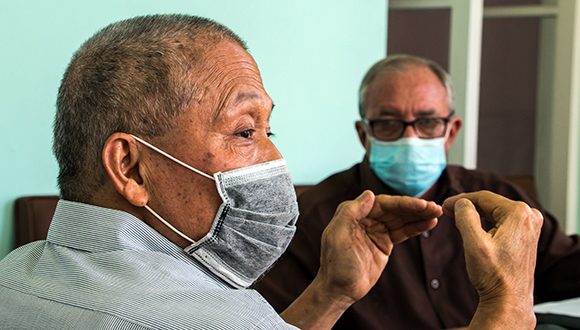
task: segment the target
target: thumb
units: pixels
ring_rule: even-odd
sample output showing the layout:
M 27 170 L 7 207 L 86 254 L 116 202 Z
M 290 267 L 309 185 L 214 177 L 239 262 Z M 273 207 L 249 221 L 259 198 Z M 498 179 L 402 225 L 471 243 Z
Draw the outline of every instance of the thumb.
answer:
M 362 194 L 357 197 L 354 201 L 357 205 L 358 213 L 356 217 L 359 220 L 367 216 L 371 211 L 374 205 L 375 197 L 374 193 L 373 192 L 369 190 L 365 190 Z
M 476 242 L 481 240 L 485 233 L 481 226 L 481 222 L 480 217 L 475 207 L 469 199 L 461 198 L 455 202 L 454 209 L 456 227 L 457 227 L 463 239 L 464 243 L 469 242 Z
M 340 219 L 345 219 L 349 221 L 359 221 L 363 219 L 368 216 L 373 207 L 375 199 L 375 195 L 371 191 L 367 190 L 360 194 L 356 199 L 348 201 L 342 202 L 337 208 L 335 214 L 335 218 Z

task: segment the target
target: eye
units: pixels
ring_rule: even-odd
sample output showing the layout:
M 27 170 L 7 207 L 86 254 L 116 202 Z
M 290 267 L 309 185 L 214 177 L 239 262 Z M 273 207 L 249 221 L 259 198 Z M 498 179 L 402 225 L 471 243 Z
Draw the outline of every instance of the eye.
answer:
M 272 138 L 272 137 L 276 136 L 276 134 L 270 131 L 269 131 L 266 133 L 268 138 Z
M 378 120 L 374 122 L 375 129 L 383 131 L 396 131 L 400 129 L 402 125 L 401 121 L 397 120 Z
M 249 129 L 245 130 L 234 134 L 236 135 L 246 139 L 251 139 L 253 136 L 255 132 L 255 130 L 253 129 Z
M 438 118 L 424 118 L 417 121 L 417 125 L 421 126 L 422 128 L 431 129 L 435 128 L 442 124 L 444 124 L 444 121 Z

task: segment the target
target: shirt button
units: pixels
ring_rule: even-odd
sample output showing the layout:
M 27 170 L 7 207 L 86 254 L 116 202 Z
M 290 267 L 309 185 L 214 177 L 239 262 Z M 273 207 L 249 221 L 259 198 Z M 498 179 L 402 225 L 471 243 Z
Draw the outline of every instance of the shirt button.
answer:
M 432 289 L 436 290 L 440 287 L 440 283 L 438 279 L 433 279 L 430 281 L 430 285 Z
M 425 238 L 429 238 L 430 236 L 430 232 L 428 231 L 424 231 L 426 232 L 422 232 L 422 236 Z

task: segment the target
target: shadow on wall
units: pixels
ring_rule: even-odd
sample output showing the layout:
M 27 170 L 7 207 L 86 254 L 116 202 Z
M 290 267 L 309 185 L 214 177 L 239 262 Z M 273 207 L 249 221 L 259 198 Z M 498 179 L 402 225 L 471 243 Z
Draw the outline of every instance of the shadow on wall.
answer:
M 9 253 L 14 245 L 14 230 L 13 207 L 13 200 L 4 204 L 2 208 L 1 219 L 9 219 L 13 221 L 4 221 L 3 226 L 0 226 L 0 241 L 4 243 L 0 247 L 0 259 L 2 259 L 5 255 Z

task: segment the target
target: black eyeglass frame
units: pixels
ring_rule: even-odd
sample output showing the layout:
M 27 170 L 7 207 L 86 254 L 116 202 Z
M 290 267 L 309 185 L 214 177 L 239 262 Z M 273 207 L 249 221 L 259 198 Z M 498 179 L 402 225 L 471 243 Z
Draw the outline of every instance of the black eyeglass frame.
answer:
M 408 126 L 412 126 L 415 132 L 419 138 L 424 139 L 428 139 L 439 138 L 445 136 L 447 129 L 448 124 L 451 119 L 455 114 L 455 111 L 451 111 L 447 117 L 428 117 L 418 118 L 412 121 L 407 121 L 395 119 L 383 119 L 369 120 L 366 118 L 361 119 L 370 129 L 372 134 L 376 137 L 374 130 L 374 124 L 378 122 L 384 122 L 388 121 L 401 123 L 403 126 L 399 135 L 393 138 L 385 140 L 383 138 L 378 140 L 385 141 L 394 141 L 400 139 L 404 134 Z M 420 134 L 415 125 L 418 122 L 424 120 L 434 120 L 434 119 L 443 121 L 445 126 L 443 132 L 440 136 L 435 136 L 425 137 Z

